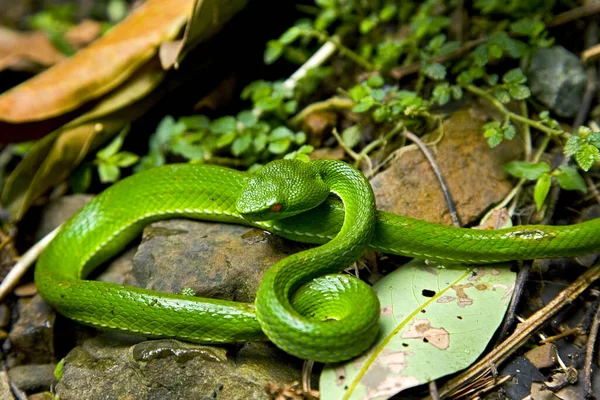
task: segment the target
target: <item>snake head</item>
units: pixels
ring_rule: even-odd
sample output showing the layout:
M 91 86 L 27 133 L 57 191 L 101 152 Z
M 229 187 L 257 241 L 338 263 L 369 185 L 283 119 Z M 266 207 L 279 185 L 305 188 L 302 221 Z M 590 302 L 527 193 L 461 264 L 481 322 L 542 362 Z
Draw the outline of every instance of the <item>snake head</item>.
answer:
M 317 168 L 312 164 L 297 160 L 276 160 L 267 164 L 249 178 L 247 183 L 236 203 L 236 209 L 244 218 L 250 221 L 258 221 L 278 219 L 289 217 L 311 209 L 323 202 L 329 196 L 329 189 L 323 180 Z

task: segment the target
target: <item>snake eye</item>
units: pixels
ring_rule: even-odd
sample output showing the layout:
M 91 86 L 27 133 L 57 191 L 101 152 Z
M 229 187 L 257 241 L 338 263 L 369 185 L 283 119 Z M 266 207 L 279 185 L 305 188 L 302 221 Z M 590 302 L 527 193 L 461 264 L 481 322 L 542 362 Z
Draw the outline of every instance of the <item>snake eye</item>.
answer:
M 275 204 L 269 208 L 273 212 L 280 212 L 282 208 L 282 204 Z

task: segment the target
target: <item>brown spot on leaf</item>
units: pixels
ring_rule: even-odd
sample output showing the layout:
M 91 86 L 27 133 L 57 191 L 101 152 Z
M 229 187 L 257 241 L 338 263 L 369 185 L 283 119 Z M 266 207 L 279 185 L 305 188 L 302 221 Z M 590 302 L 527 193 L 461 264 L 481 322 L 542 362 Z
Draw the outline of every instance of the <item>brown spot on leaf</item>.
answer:
M 467 294 L 465 293 L 465 289 L 469 288 L 473 286 L 473 284 L 469 283 L 470 284 L 462 285 L 456 285 L 452 286 L 452 289 L 455 290 L 458 297 L 458 303 L 459 307 L 463 307 L 468 306 L 473 304 L 473 300 L 469 298 Z
M 435 301 L 438 303 L 447 303 L 451 302 L 455 300 L 455 297 L 453 296 L 445 295 L 447 296 L 442 296 L 438 299 Z
M 487 288 L 489 287 L 485 284 L 477 284 L 475 287 L 476 289 L 481 291 L 489 289 Z
M 484 268 L 480 268 L 476 271 L 474 271 L 472 276 L 467 279 L 470 281 L 477 281 L 487 274 L 487 270 Z
M 380 316 L 391 316 L 393 312 L 393 310 L 392 306 L 385 306 L 381 308 Z
M 435 328 L 431 327 L 431 323 L 429 320 L 421 319 L 414 319 L 407 331 L 403 332 L 401 338 L 416 338 L 423 339 L 423 341 L 430 344 L 439 349 L 444 350 L 448 348 L 450 343 L 450 336 L 448 331 L 443 328 Z

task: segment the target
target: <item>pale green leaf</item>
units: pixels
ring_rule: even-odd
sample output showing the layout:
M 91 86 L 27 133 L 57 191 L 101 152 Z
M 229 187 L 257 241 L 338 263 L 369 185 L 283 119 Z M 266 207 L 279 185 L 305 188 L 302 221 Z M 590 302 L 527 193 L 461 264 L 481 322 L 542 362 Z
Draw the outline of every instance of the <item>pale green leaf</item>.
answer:
M 341 136 L 344 144 L 349 148 L 353 148 L 355 146 L 359 143 L 361 137 L 361 133 L 360 126 L 354 125 L 343 131 Z
M 120 175 L 120 170 L 117 166 L 109 164 L 102 163 L 98 165 L 98 172 L 101 183 L 110 183 L 115 182 L 119 179 Z
M 588 171 L 591 167 L 600 157 L 600 151 L 594 146 L 590 144 L 583 144 L 578 150 L 575 156 L 576 161 L 583 170 Z
M 436 80 L 443 80 L 446 76 L 446 69 L 442 64 L 436 63 L 432 63 L 434 64 L 426 64 L 423 68 L 423 73 L 430 78 Z
M 413 260 L 385 277 L 373 286 L 381 304 L 381 333 L 374 346 L 365 354 L 344 364 L 326 365 L 320 379 L 321 398 L 326 400 L 351 399 L 387 399 L 399 392 L 461 370 L 472 364 L 486 348 L 503 318 L 511 297 L 515 276 L 508 265 L 472 268 L 466 267 L 440 268 L 417 260 Z
M 536 205 L 537 210 L 540 211 L 549 191 L 551 184 L 551 176 L 548 174 L 543 174 L 538 180 L 535 186 L 534 191 L 534 198 Z
M 587 185 L 585 181 L 577 171 L 575 168 L 563 165 L 558 168 L 556 175 L 557 181 L 561 188 L 568 190 L 578 190 L 585 193 L 587 192 Z
M 547 163 L 543 162 L 539 162 L 535 163 L 522 161 L 514 161 L 507 163 L 504 167 L 505 170 L 512 175 L 519 178 L 523 178 L 531 180 L 535 180 L 539 179 L 542 175 L 550 172 L 551 168 Z

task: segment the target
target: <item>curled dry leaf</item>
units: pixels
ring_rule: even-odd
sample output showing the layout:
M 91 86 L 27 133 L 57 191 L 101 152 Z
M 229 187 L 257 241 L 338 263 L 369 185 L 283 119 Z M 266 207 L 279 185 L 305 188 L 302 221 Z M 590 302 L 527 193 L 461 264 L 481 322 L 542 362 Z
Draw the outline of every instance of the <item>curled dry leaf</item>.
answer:
M 373 287 L 381 301 L 381 335 L 373 347 L 367 353 L 346 363 L 326 365 L 320 379 L 321 400 L 343 399 L 386 399 L 401 391 L 430 381 L 465 368 L 475 361 L 487 345 L 503 318 L 511 297 L 516 276 L 507 265 L 475 268 L 460 267 L 444 268 L 414 260 L 385 277 Z
M 0 71 L 6 69 L 22 70 L 36 72 L 42 69 L 55 64 L 65 59 L 65 56 L 56 49 L 47 37 L 45 33 L 40 31 L 30 32 L 18 32 L 4 27 L 0 27 Z
M 50 188 L 67 178 L 73 169 L 81 162 L 88 152 L 97 148 L 115 135 L 126 125 L 141 115 L 156 101 L 158 96 L 147 95 L 163 80 L 164 73 L 155 59 L 139 70 L 123 85 L 85 114 L 39 140 L 11 174 L 8 178 L 2 193 L 1 201 L 13 221 L 19 221 L 32 203 Z
M 155 55 L 160 44 L 175 37 L 189 18 L 193 4 L 193 0 L 149 0 L 137 9 L 105 35 L 78 53 L 0 96 L 0 120 L 12 123 L 21 123 L 51 118 L 75 109 L 88 101 L 107 93 L 122 83 L 142 65 Z

